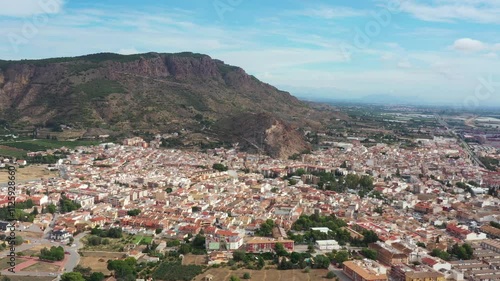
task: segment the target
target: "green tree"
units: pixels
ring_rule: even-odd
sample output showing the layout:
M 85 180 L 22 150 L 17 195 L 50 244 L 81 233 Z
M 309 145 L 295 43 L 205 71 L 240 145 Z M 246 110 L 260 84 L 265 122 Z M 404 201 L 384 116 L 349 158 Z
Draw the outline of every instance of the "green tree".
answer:
M 233 260 L 237 262 L 242 261 L 245 259 L 246 254 L 245 252 L 241 250 L 238 250 L 233 252 Z
M 275 245 L 275 249 L 274 249 L 277 255 L 281 257 L 282 256 L 288 256 L 288 253 L 284 247 L 282 243 L 276 243 Z
M 140 214 L 141 210 L 139 209 L 135 209 L 127 211 L 127 215 L 132 216 L 136 216 Z
M 227 169 L 229 168 L 224 165 L 220 163 L 216 163 L 214 164 L 213 164 L 212 168 L 218 171 L 222 171 L 221 172 L 229 170 Z
M 24 239 L 20 236 L 18 236 L 20 235 L 16 236 L 14 240 L 15 244 L 16 245 L 20 245 L 24 243 Z
M 358 175 L 354 174 L 348 174 L 345 178 L 345 182 L 346 186 L 350 189 L 357 189 L 357 188 L 359 184 L 360 179 Z
M 339 264 L 341 264 L 349 259 L 349 254 L 348 252 L 344 250 L 339 250 L 341 251 L 336 252 L 334 258 L 335 261 Z
M 127 258 L 124 260 L 108 260 L 108 262 L 107 269 L 115 272 L 115 275 L 116 279 L 121 280 L 119 279 L 130 280 L 135 279 L 137 274 L 136 272 L 136 268 L 137 262 L 134 258 Z
M 449 261 L 451 258 L 450 254 L 448 252 L 444 251 L 442 251 L 436 248 L 437 249 L 433 249 L 432 253 L 431 251 L 431 256 L 439 257 L 440 258 L 446 261 Z
M 271 236 L 272 234 L 272 230 L 274 227 L 274 221 L 270 219 L 267 219 L 266 221 L 261 224 L 259 229 L 256 232 L 257 235 L 262 236 Z
M 336 275 L 333 271 L 329 271 L 326 276 L 327 279 L 332 279 L 336 277 Z
M 184 255 L 190 253 L 192 249 L 191 250 L 191 245 L 187 244 L 182 244 L 179 249 L 179 253 Z
M 92 272 L 92 269 L 89 267 L 84 267 L 80 265 L 77 265 L 73 270 L 74 272 L 78 272 L 81 273 L 84 278 L 89 278 Z
M 305 175 L 303 174 L 307 174 L 306 173 L 305 169 L 300 168 L 296 170 L 295 175 L 300 176 Z
M 232 281 L 240 281 L 240 278 L 239 278 L 235 276 L 231 276 L 229 280 Z
M 417 242 L 416 245 L 423 248 L 427 248 L 426 247 L 425 243 L 421 242 Z
M 377 258 L 377 252 L 375 250 L 367 248 L 363 248 L 361 252 L 363 256 L 364 256 L 369 259 L 374 260 L 378 259 Z
M 47 204 L 46 211 L 49 213 L 54 214 L 56 212 L 57 208 L 54 204 L 49 204 L 48 206 Z
M 94 272 L 85 280 L 88 281 L 103 281 L 105 279 L 105 275 L 103 273 L 99 272 Z
M 243 274 L 243 279 L 251 279 L 251 277 L 250 273 L 246 272 Z
M 314 260 L 314 267 L 317 268 L 327 269 L 328 268 L 330 264 L 330 260 L 324 255 L 318 255 L 316 256 L 315 256 L 313 260 Z
M 80 272 L 68 272 L 61 275 L 61 281 L 86 281 L 85 279 Z

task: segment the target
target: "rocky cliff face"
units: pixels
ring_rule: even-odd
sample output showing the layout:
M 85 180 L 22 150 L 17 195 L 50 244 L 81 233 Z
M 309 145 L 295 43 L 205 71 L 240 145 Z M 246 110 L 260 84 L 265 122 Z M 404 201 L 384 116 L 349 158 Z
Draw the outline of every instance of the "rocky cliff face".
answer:
M 247 74 L 243 69 L 225 64 L 206 55 L 188 53 L 170 54 L 149 53 L 138 55 L 125 56 L 113 54 L 100 54 L 71 58 L 61 58 L 31 61 L 0 61 L 0 118 L 8 123 L 26 126 L 46 126 L 50 124 L 63 124 L 84 128 L 108 128 L 126 132 L 133 129 L 164 131 L 175 127 L 201 130 L 203 134 L 213 134 L 240 142 L 250 134 L 258 135 L 266 141 L 265 150 L 274 156 L 285 157 L 302 150 L 307 146 L 295 128 L 305 124 L 298 116 L 313 111 L 290 94 L 279 90 Z M 228 115 L 233 120 L 242 120 L 236 127 L 226 122 Z

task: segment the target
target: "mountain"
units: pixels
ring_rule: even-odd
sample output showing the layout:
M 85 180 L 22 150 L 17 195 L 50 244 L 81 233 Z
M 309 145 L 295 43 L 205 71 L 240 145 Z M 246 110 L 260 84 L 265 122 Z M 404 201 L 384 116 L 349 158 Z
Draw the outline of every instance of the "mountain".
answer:
M 298 128 L 319 126 L 320 122 L 308 118 L 315 116 L 318 121 L 326 117 L 291 95 L 259 80 L 239 68 L 202 54 L 188 53 L 165 54 L 161 53 L 150 53 L 134 55 L 121 55 L 110 53 L 102 53 L 77 57 L 36 60 L 0 61 L 0 118 L 2 122 L 16 128 L 59 128 L 63 125 L 76 129 L 100 131 L 104 130 L 125 136 L 134 131 L 162 133 L 180 130 L 188 131 L 197 137 L 183 139 L 184 143 L 204 142 L 208 140 L 224 142 L 239 142 L 243 148 L 257 148 L 277 157 L 285 157 L 309 148 Z

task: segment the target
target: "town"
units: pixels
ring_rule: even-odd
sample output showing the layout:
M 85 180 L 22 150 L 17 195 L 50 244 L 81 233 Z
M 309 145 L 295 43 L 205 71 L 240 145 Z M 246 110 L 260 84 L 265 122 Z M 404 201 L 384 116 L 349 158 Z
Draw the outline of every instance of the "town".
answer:
M 215 276 L 223 270 L 240 270 L 243 277 L 256 276 L 259 269 L 295 270 L 298 277 L 306 271 L 324 270 L 323 276 L 348 280 L 494 280 L 500 279 L 500 200 L 498 196 L 500 173 L 477 166 L 458 140 L 450 137 L 435 137 L 431 139 L 414 139 L 414 146 L 406 148 L 384 143 L 366 146 L 356 139 L 345 142 L 327 142 L 322 148 L 283 160 L 239 151 L 238 147 L 209 149 L 205 152 L 158 148 L 161 135 L 148 142 L 139 137 L 126 139 L 121 143 L 103 143 L 93 146 L 79 146 L 74 149 L 60 148 L 68 156 L 45 168 L 58 171 L 59 176 L 17 184 L 16 207 L 18 236 L 31 231 L 42 233 L 34 242 L 25 237 L 20 246 L 23 252 L 29 252 L 30 247 L 58 243 L 66 250 L 54 272 L 39 271 L 41 275 L 54 276 L 82 270 L 82 262 L 93 260 L 92 250 L 120 254 L 99 259 L 101 266 L 91 266 L 92 270 L 101 270 L 103 280 L 113 280 L 122 274 L 107 262 L 126 257 L 151 263 L 153 270 L 135 269 L 133 276 L 144 279 L 153 278 L 172 265 L 172 256 L 182 259 L 182 266 L 202 266 L 193 272 L 204 280 L 219 280 Z M 31 274 L 20 262 L 16 274 Z M 24 166 L 22 160 L 12 164 L 6 157 L 4 165 Z M 32 251 L 32 257 L 23 262 L 30 266 L 38 253 Z M 7 207 L 7 196 L 0 197 L 0 206 Z

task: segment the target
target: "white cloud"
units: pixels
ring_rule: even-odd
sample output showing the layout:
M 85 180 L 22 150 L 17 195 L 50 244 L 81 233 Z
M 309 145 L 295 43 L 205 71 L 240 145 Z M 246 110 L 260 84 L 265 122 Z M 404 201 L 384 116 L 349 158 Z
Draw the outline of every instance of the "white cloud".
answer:
M 494 59 L 498 58 L 498 54 L 494 52 L 489 52 L 491 53 L 488 53 L 484 55 L 486 58 L 490 58 Z
M 61 12 L 64 2 L 63 0 L 17 0 L 13 1 L 7 0 L 5 1 L 0 1 L 0 16 L 25 17 L 40 14 L 55 14 Z
M 400 68 L 412 68 L 412 63 L 411 65 L 410 61 L 406 60 L 403 60 L 401 61 L 396 65 Z
M 456 50 L 470 52 L 474 52 L 481 51 L 487 49 L 487 45 L 484 43 L 480 41 L 468 38 L 463 38 L 455 41 L 453 47 Z
M 497 51 L 500 51 L 500 43 L 495 44 L 491 44 L 487 43 L 477 40 L 469 38 L 463 38 L 456 40 L 451 48 L 458 51 L 473 53 L 476 52 L 489 51 L 493 53 Z
M 425 21 L 442 22 L 447 22 L 468 21 L 482 23 L 500 23 L 500 1 L 494 0 L 462 0 L 458 1 L 454 0 L 433 0 L 431 3 L 418 0 L 405 0 L 401 5 L 401 10 L 412 15 L 417 18 Z
M 316 18 L 329 19 L 341 18 L 356 17 L 363 16 L 367 14 L 367 12 L 363 10 L 354 9 L 347 7 L 319 7 L 321 8 L 308 9 L 301 11 L 296 11 L 290 12 L 290 14 L 307 16 Z
M 136 54 L 140 53 L 139 51 L 134 48 L 123 48 L 125 49 L 121 49 L 116 53 L 124 55 Z

